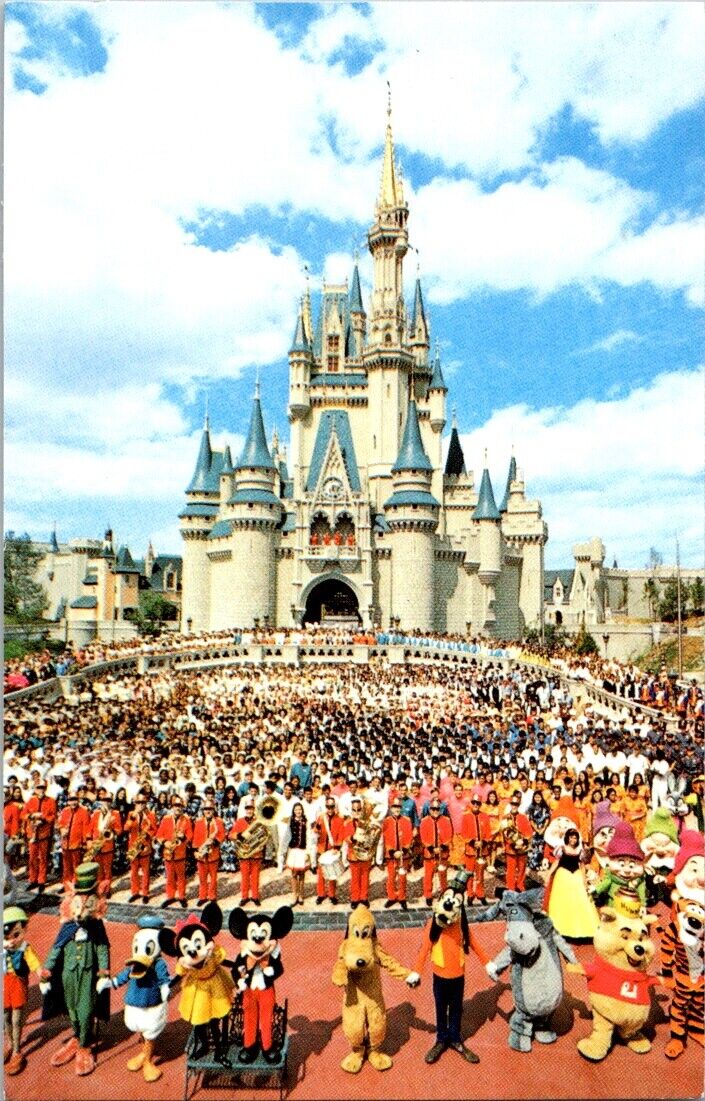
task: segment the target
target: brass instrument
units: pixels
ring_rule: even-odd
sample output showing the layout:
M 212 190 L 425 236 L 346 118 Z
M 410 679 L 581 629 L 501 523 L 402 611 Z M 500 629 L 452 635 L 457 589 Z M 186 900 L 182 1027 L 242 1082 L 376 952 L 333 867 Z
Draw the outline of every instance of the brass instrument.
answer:
M 372 821 L 374 809 L 371 804 L 364 802 L 361 823 L 355 830 L 352 837 L 350 847 L 350 858 L 354 861 L 373 861 L 381 833 L 381 826 L 376 821 Z
M 269 794 L 260 797 L 255 806 L 255 821 L 261 822 L 266 828 L 277 824 L 284 816 L 284 806 L 283 799 L 279 796 L 275 794 Z
M 31 815 L 32 823 L 31 832 L 27 839 L 29 843 L 36 844 L 39 840 L 39 833 L 43 820 L 41 814 L 36 812 Z
M 262 852 L 271 838 L 269 827 L 261 821 L 255 820 L 241 833 L 236 836 L 233 841 L 235 852 L 239 860 L 250 859 Z
M 504 841 L 516 855 L 525 855 L 530 846 L 530 841 L 517 829 L 508 822 L 505 826 L 503 832 Z
M 133 860 L 145 855 L 149 845 L 149 837 L 145 831 L 140 831 L 137 835 L 134 843 L 127 850 L 127 859 L 130 864 Z
M 465 854 L 468 857 L 475 857 L 478 865 L 486 865 L 487 861 L 485 857 L 484 849 L 485 843 L 480 837 L 466 841 Z
M 173 855 L 177 847 L 180 843 L 179 839 L 175 838 L 175 839 L 164 841 L 163 846 L 163 859 L 168 860 L 173 859 Z
M 103 835 L 93 840 L 87 845 L 83 859 L 86 862 L 93 862 L 97 856 L 100 854 L 105 841 L 110 839 L 112 836 L 112 831 L 106 831 Z
M 217 826 L 215 820 L 211 820 L 207 827 L 208 834 L 205 840 L 199 848 L 194 851 L 195 859 L 202 861 L 207 859 L 212 848 L 218 844 L 217 835 Z

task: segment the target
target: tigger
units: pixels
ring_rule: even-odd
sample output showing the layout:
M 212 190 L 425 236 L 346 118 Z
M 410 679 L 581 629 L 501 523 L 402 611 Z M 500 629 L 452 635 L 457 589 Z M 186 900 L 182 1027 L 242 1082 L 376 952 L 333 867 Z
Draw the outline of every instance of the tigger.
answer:
M 705 986 L 704 962 L 705 926 L 705 907 L 698 902 L 685 898 L 679 898 L 672 909 L 673 918 L 664 930 L 661 940 L 661 966 L 664 983 L 673 990 L 670 1011 L 670 1040 L 665 1049 L 666 1057 L 676 1059 L 684 1050 L 687 1036 L 704 1047 L 704 1008 Z

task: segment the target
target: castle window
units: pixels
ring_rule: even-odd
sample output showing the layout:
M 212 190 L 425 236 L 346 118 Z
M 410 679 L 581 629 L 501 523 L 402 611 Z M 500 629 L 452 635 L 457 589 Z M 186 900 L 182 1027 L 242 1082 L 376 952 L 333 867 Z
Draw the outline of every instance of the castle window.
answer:
M 328 340 L 327 369 L 330 372 L 337 372 L 339 367 L 339 336 L 335 335 L 329 335 Z

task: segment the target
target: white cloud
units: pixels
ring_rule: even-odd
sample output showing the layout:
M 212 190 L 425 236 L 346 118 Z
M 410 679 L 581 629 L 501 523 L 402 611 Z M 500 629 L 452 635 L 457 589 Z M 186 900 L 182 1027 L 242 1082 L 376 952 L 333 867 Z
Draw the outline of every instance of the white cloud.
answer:
M 588 355 L 599 351 L 610 352 L 626 344 L 642 343 L 645 338 L 632 330 L 618 329 L 601 339 L 594 342 L 586 348 L 580 349 L 573 354 L 576 356 Z
M 484 287 L 502 290 L 526 289 L 543 296 L 573 283 L 589 289 L 606 280 L 625 286 L 647 281 L 666 290 L 684 288 L 692 302 L 702 301 L 702 220 L 694 218 L 665 225 L 655 224 L 639 234 L 631 228 L 640 214 L 650 206 L 650 197 L 603 171 L 591 169 L 572 157 L 563 157 L 518 182 L 506 182 L 491 192 L 482 191 L 473 181 L 436 178 L 419 190 L 413 201 L 414 239 L 419 248 L 431 300 L 446 304 Z
M 571 544 L 599 534 L 622 565 L 641 566 L 657 533 L 679 533 L 684 564 L 700 565 L 703 560 L 702 495 L 703 375 L 699 370 L 662 373 L 650 383 L 615 401 L 584 400 L 571 407 L 552 407 L 534 410 L 518 405 L 497 410 L 483 426 L 462 437 L 467 466 L 475 468 L 477 482 L 485 446 L 492 449 L 489 455 L 496 497 L 502 495 L 509 465 L 499 466 L 514 446 L 519 467 L 524 470 L 527 496 L 541 499 L 549 530 L 547 561 L 555 566 L 571 564 Z

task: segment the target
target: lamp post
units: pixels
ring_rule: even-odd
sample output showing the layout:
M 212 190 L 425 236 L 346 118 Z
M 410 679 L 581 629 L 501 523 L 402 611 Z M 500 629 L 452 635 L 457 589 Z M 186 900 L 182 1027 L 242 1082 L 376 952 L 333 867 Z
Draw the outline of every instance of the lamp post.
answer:
M 609 635 L 606 631 L 602 636 L 603 641 L 605 649 L 604 657 L 607 659 L 607 654 L 609 638 Z
M 192 617 L 187 617 L 186 623 L 187 629 L 187 634 L 191 635 L 192 629 L 192 624 L 193 622 Z

